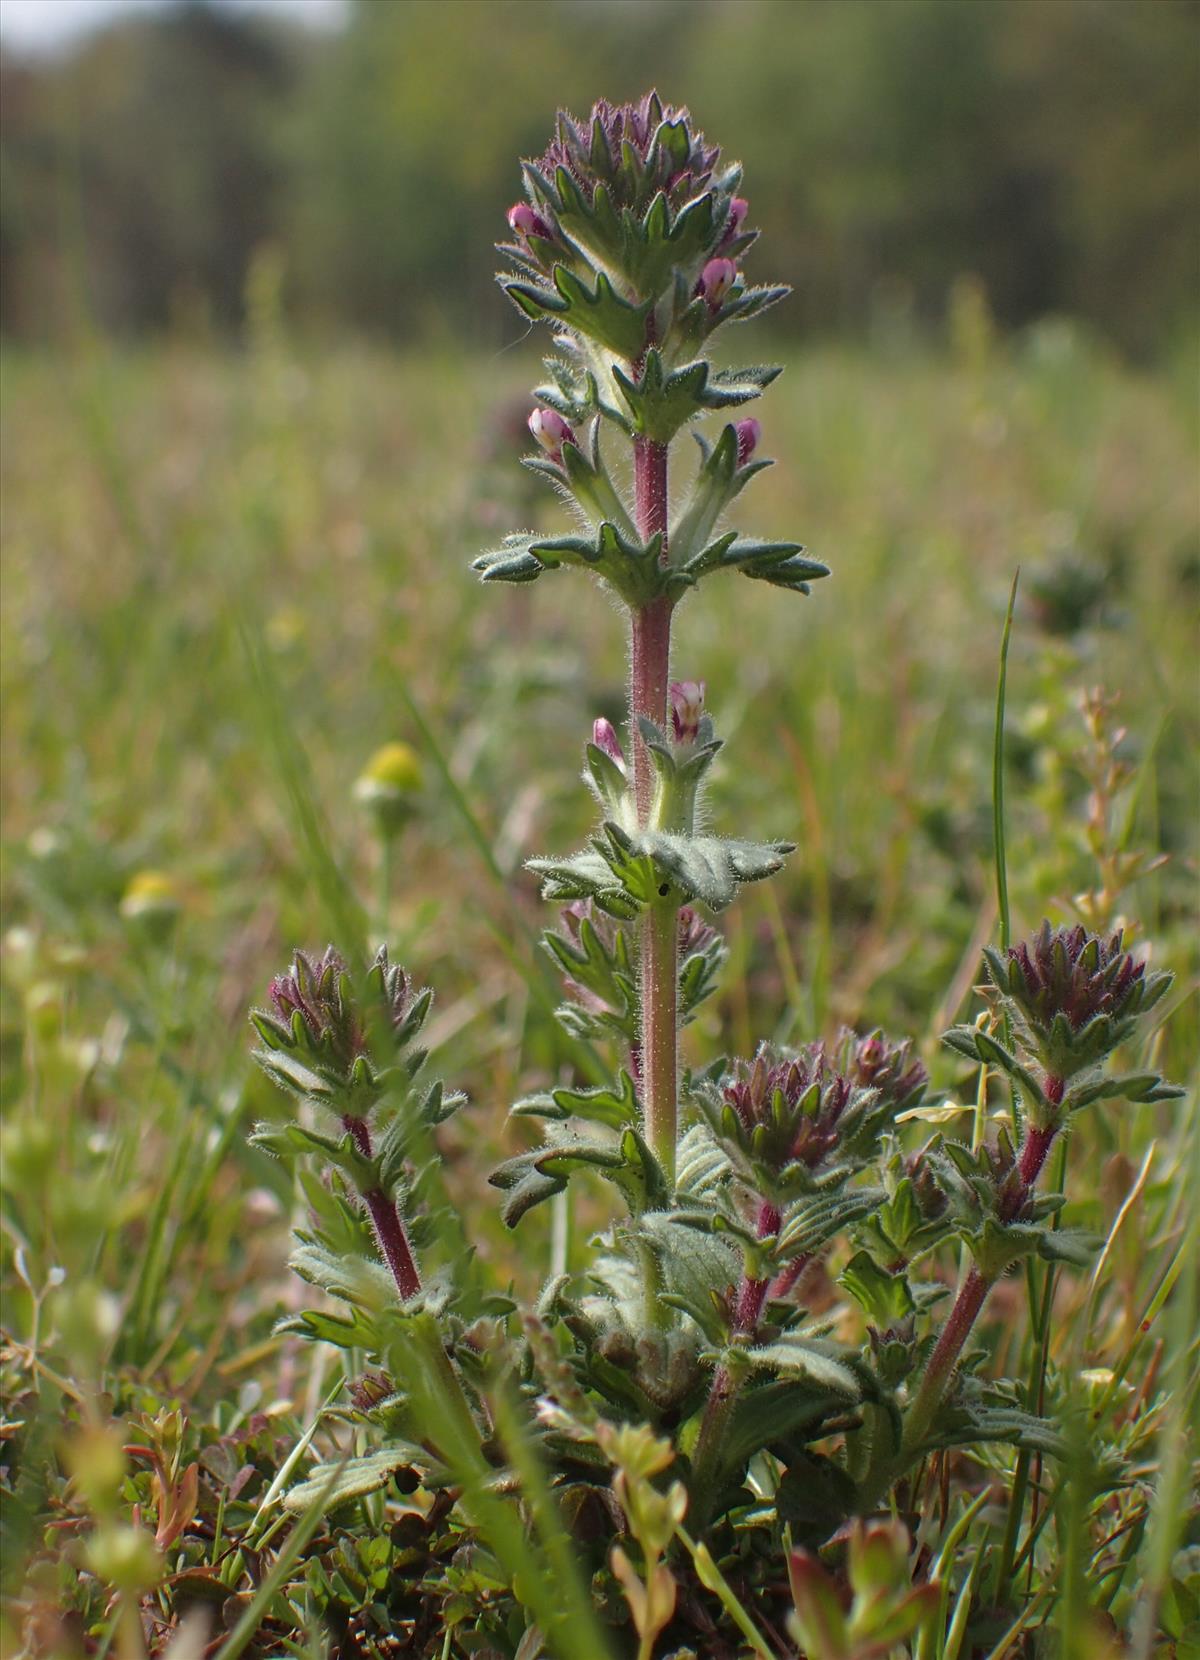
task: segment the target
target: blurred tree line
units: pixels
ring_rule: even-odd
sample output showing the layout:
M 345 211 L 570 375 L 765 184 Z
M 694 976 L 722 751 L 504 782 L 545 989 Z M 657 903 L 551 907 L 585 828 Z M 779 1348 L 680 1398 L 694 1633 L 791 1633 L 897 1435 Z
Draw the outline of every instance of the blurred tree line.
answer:
M 860 330 L 880 306 L 939 316 L 954 278 L 976 272 L 1000 321 L 1014 325 L 1051 310 L 1080 314 L 1133 353 L 1150 353 L 1195 318 L 1200 257 L 1200 0 L 355 0 L 345 29 L 320 36 L 271 17 L 192 3 L 122 21 L 52 63 L 0 58 L 0 324 L 12 336 L 46 338 L 80 315 L 120 333 L 160 330 L 186 317 L 236 329 L 253 251 L 266 242 L 282 251 L 290 311 L 308 324 L 400 336 L 464 330 L 498 342 L 513 327 L 492 287 L 492 245 L 518 187 L 515 155 L 541 151 L 557 104 L 584 110 L 596 96 L 634 97 L 655 82 L 666 99 L 684 102 L 746 167 L 753 218 L 771 229 L 762 275 L 790 279 L 798 292 L 779 324 L 808 331 Z

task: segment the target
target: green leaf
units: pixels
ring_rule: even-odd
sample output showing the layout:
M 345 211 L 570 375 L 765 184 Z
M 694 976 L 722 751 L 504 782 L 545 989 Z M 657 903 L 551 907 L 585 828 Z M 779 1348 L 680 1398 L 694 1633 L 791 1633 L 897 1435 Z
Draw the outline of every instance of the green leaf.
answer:
M 735 568 L 754 580 L 762 580 L 792 591 L 808 594 L 808 584 L 829 574 L 829 566 L 809 556 L 802 545 L 790 542 L 764 541 L 736 538 L 725 546 L 713 568 Z M 699 557 L 706 558 L 709 550 Z
M 634 1084 L 627 1071 L 621 1069 L 616 1087 L 605 1085 L 588 1088 L 563 1087 L 517 1102 L 511 1110 L 514 1116 L 537 1116 L 559 1121 L 577 1117 L 615 1129 L 640 1122 L 640 1109 Z
M 550 562 L 541 560 L 532 551 L 532 546 L 539 538 L 533 533 L 520 533 L 506 537 L 500 547 L 477 556 L 472 563 L 472 568 L 477 571 L 485 582 L 523 583 L 533 581 L 551 566 Z
M 855 1222 L 874 1211 L 883 1198 L 882 1191 L 874 1187 L 816 1193 L 805 1197 L 788 1210 L 779 1234 L 778 1255 L 783 1260 L 814 1252 Z
M 1102 1243 L 1101 1239 L 1085 1230 L 1075 1229 L 1043 1229 L 1039 1240 L 1038 1253 L 1046 1260 L 1066 1263 L 1077 1268 L 1085 1268 L 1090 1265 Z
M 305 1480 L 289 1490 L 283 1497 L 283 1507 L 293 1513 L 301 1513 L 317 1500 L 324 1498 L 328 1510 L 351 1499 L 364 1497 L 385 1487 L 397 1470 L 417 1464 L 422 1469 L 429 1469 L 429 1457 L 420 1449 L 404 1442 L 361 1457 L 350 1459 L 339 1467 L 337 1462 L 316 1465 Z
M 877 1265 L 867 1252 L 859 1251 L 852 1257 L 839 1277 L 839 1283 L 845 1287 L 866 1312 L 873 1325 L 882 1332 L 894 1328 L 914 1312 L 916 1306 L 906 1276 L 902 1273 L 894 1273 Z
M 630 411 L 635 432 L 659 443 L 668 444 L 682 426 L 704 413 L 712 405 L 704 398 L 709 376 L 709 364 L 701 359 L 667 372 L 659 350 L 653 348 L 646 353 L 640 374 L 634 379 L 615 366 L 613 372 L 614 379 Z
M 795 1621 L 801 1645 L 806 1653 L 839 1660 L 852 1653 L 846 1620 L 836 1583 L 815 1557 L 803 1552 L 794 1552 L 789 1559 L 789 1573 L 795 1608 Z
M 721 323 L 747 320 L 758 315 L 788 296 L 792 291 L 789 285 L 760 285 L 743 289 L 724 304 L 721 310 Z
M 491 1174 L 488 1181 L 508 1194 L 500 1212 L 507 1226 L 512 1227 L 535 1205 L 565 1189 L 569 1178 L 574 1172 L 590 1170 L 612 1182 L 623 1194 L 633 1215 L 652 1208 L 662 1209 L 669 1196 L 661 1168 L 638 1131 L 628 1124 L 616 1142 L 597 1143 L 573 1138 L 547 1144 L 506 1161 Z
M 252 1134 L 250 1143 L 280 1158 L 317 1155 L 327 1164 L 341 1170 L 354 1187 L 362 1193 L 381 1184 L 378 1160 L 365 1158 L 359 1151 L 349 1131 L 339 1136 L 326 1135 L 295 1123 L 277 1124 L 265 1123 L 258 1126 Z
M 841 1391 L 848 1400 L 861 1399 L 860 1382 L 834 1345 L 819 1339 L 812 1339 L 798 1334 L 785 1334 L 775 1341 L 744 1350 L 745 1357 L 753 1366 L 771 1368 L 784 1377 L 803 1377 L 824 1388 Z
M 542 877 L 542 897 L 549 901 L 568 902 L 589 897 L 606 913 L 623 920 L 635 917 L 643 901 L 631 898 L 615 875 L 609 862 L 596 851 L 588 851 L 563 858 L 536 858 L 527 861 L 527 867 Z
M 1177 1086 L 1165 1083 L 1157 1073 L 1117 1075 L 1072 1089 L 1064 1100 L 1063 1106 L 1065 1111 L 1074 1111 L 1106 1099 L 1119 1099 L 1134 1103 L 1158 1102 L 1182 1097 L 1186 1092 Z
M 827 1419 L 846 1412 L 847 1402 L 844 1393 L 815 1389 L 799 1378 L 789 1378 L 746 1388 L 740 1394 L 731 1416 L 722 1449 L 724 1465 L 730 1470 L 742 1468 L 755 1453 L 765 1448 L 786 1445 L 790 1438 L 804 1434 L 807 1439 L 817 1439 L 820 1425 Z
M 788 1467 L 780 1481 L 776 1494 L 776 1512 L 780 1523 L 790 1526 L 795 1543 L 807 1546 L 823 1545 L 854 1510 L 857 1493 L 854 1484 L 846 1473 L 829 1458 L 808 1452 Z
M 639 357 L 645 346 L 648 320 L 653 302 L 632 304 L 618 295 L 604 271 L 597 274 L 595 290 L 589 289 L 582 279 L 566 266 L 557 265 L 553 275 L 553 285 L 502 276 L 501 284 L 511 299 L 533 320 L 547 320 L 597 341 L 631 363 Z
M 721 1344 L 728 1340 L 728 1326 L 716 1315 L 717 1301 L 735 1285 L 741 1274 L 741 1253 L 724 1240 L 709 1234 L 701 1234 L 661 1213 L 651 1213 L 641 1218 L 636 1236 L 650 1239 L 664 1282 L 664 1301 L 690 1315 L 711 1343 Z
M 795 845 L 787 842 L 757 843 L 745 840 L 662 832 L 629 833 L 616 824 L 606 823 L 604 828 L 616 853 L 624 856 L 624 864 L 613 863 L 631 897 L 645 904 L 652 897 L 643 878 L 632 888 L 624 868 L 646 861 L 651 865 L 649 888 L 659 890 L 664 881 L 674 886 L 684 902 L 699 902 L 716 912 L 730 905 L 741 883 L 764 879 L 776 873 Z
M 360 1349 L 369 1352 L 378 1345 L 378 1333 L 374 1322 L 357 1310 L 347 1319 L 330 1313 L 308 1310 L 297 1315 L 287 1316 L 275 1323 L 274 1332 L 293 1334 L 310 1341 L 321 1341 L 344 1350 Z
M 760 395 L 782 373 L 782 367 L 777 365 L 759 365 L 735 369 L 720 370 L 711 376 L 706 389 L 705 400 L 708 408 L 715 409 L 741 405 Z

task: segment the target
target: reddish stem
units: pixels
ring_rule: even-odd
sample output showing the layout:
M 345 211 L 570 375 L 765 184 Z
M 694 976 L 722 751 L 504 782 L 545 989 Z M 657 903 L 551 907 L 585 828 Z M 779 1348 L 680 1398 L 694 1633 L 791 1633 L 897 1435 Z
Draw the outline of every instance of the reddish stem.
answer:
M 693 1519 L 705 1516 L 704 1506 L 713 1498 L 712 1482 L 719 1465 L 721 1440 L 736 1397 L 738 1385 L 730 1368 L 722 1363 L 715 1373 L 699 1431 L 693 1461 Z M 771 1282 L 769 1277 L 758 1279 L 744 1276 L 736 1299 L 733 1326 L 734 1333 L 752 1338 L 756 1333 Z M 781 1215 L 776 1207 L 764 1201 L 759 1211 L 757 1234 L 761 1240 L 777 1233 L 781 1224 Z
M 757 1328 L 771 1282 L 769 1277 L 755 1280 L 745 1275 L 739 1292 L 735 1312 L 735 1331 L 753 1336 Z M 758 1237 L 762 1239 L 778 1233 L 782 1216 L 777 1208 L 764 1201 L 760 1210 L 757 1229 Z
M 670 639 L 672 604 L 666 596 L 660 596 L 631 612 L 630 699 L 631 737 L 633 747 L 635 796 L 639 821 L 643 826 L 647 822 L 653 797 L 653 775 L 649 756 L 638 725 L 638 716 L 645 717 L 661 727 L 665 726 L 669 672 Z
M 673 1186 L 677 1143 L 678 905 L 667 892 L 661 904 L 653 903 L 644 912 L 640 932 L 641 1031 L 638 1054 L 646 1135 L 669 1183 Z M 639 824 L 648 825 L 653 795 L 652 766 L 639 729 L 639 716 L 666 725 L 672 602 L 662 594 L 631 611 L 630 716 L 635 799 Z M 665 563 L 668 517 L 667 446 L 643 437 L 634 438 L 635 510 L 638 535 L 647 543 L 656 535 L 662 536 L 661 560 Z
M 812 1253 L 801 1253 L 782 1269 L 771 1286 L 771 1297 L 775 1300 L 781 1300 L 788 1296 L 813 1259 Z
M 919 1389 L 906 1418 L 904 1441 L 909 1450 L 919 1444 L 929 1427 L 946 1390 L 955 1365 L 995 1280 L 973 1266 L 963 1282 L 933 1352 Z M 998 1208 L 1001 1222 L 1011 1222 L 1020 1214 L 1038 1178 L 1060 1126 L 1057 1121 L 1045 1127 L 1030 1124 L 1021 1151 L 1016 1178 Z M 1046 1091 L 1047 1097 L 1061 1099 L 1062 1082 L 1051 1078 Z M 1051 1093 L 1057 1084 L 1057 1098 Z
M 379 1188 L 361 1193 L 370 1215 L 378 1245 L 390 1269 L 402 1298 L 407 1301 L 421 1289 L 421 1281 L 403 1223 L 394 1201 Z M 369 1159 L 372 1155 L 370 1132 L 365 1119 L 348 1115 L 341 1120 L 362 1156 Z
M 635 793 L 639 822 L 645 824 L 649 814 L 653 782 L 650 762 L 638 726 L 638 716 L 665 726 L 668 688 L 672 602 L 663 595 L 632 611 L 630 681 L 631 740 L 633 745 Z M 662 535 L 661 563 L 666 564 L 668 519 L 668 446 L 643 437 L 634 438 L 635 514 L 638 535 L 647 543 L 656 535 Z
M 1018 1170 L 1020 1180 L 1001 1209 L 1001 1219 L 1006 1222 L 1012 1221 L 1023 1207 L 1040 1174 L 1051 1146 L 1060 1126 L 1055 1122 L 1047 1127 L 1029 1126 L 1022 1149 Z M 1058 1099 L 1061 1099 L 1062 1086 L 1060 1081 L 1050 1080 L 1059 1083 Z
M 981 1310 L 992 1283 L 973 1265 L 962 1285 L 930 1358 L 918 1402 L 924 1394 L 925 1388 L 932 1380 L 941 1385 L 947 1378 Z

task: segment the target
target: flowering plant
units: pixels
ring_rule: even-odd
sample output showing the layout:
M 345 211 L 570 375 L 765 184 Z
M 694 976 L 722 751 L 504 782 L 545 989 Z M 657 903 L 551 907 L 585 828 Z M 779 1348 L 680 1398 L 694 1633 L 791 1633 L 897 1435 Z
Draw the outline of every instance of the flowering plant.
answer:
M 988 1015 L 947 1035 L 951 1050 L 977 1067 L 984 1107 L 989 1073 L 1011 1084 L 1010 1126 L 960 1143 L 942 1130 L 913 1150 L 907 1125 L 943 1115 L 910 1042 L 854 1032 L 690 1071 L 681 1061 L 680 1032 L 716 985 L 726 952 L 709 919 L 782 866 L 792 843 L 727 838 L 708 829 L 702 792 L 723 748 L 700 679 L 671 679 L 675 608 L 723 570 L 803 595 L 829 572 L 798 543 L 743 535 L 725 519 L 764 466 L 760 421 L 738 413 L 776 379 L 774 367 L 717 368 L 710 353 L 726 326 L 754 319 L 787 291 L 750 283 L 744 267 L 757 239 L 740 174 L 679 110 L 650 95 L 635 106 L 598 103 L 586 123 L 563 114 L 545 155 L 524 165 L 525 198 L 510 209 L 502 286 L 526 318 L 551 326 L 555 345 L 529 419 L 529 468 L 572 506 L 573 530 L 512 533 L 474 562 L 484 582 L 526 584 L 562 567 L 590 572 L 626 609 L 631 653 L 626 732 L 597 719 L 583 758 L 599 821 L 582 851 L 529 861 L 560 916 L 544 944 L 565 978 L 561 1025 L 599 1057 L 605 1076 L 522 1098 L 513 1115 L 542 1123 L 542 1136 L 491 1174 L 509 1227 L 586 1175 L 615 1189 L 606 1225 L 583 1273 L 552 1276 L 533 1310 L 486 1290 L 468 1253 L 429 1272 L 419 1259 L 437 1172 L 435 1131 L 459 1099 L 418 1081 L 424 1056 L 410 1047 L 429 1005 L 384 953 L 360 976 L 335 953 L 297 958 L 256 1017 L 262 1066 L 301 1103 L 296 1120 L 257 1135 L 275 1153 L 325 1165 L 295 1265 L 348 1311 L 311 1311 L 291 1324 L 367 1363 L 352 1397 L 354 1418 L 379 1432 L 374 1449 L 315 1471 L 288 1498 L 295 1510 L 380 1490 L 398 1477 L 450 1512 L 470 1562 L 421 1563 L 420 1596 L 440 1599 L 465 1652 L 604 1654 L 782 1652 L 786 1633 L 811 1656 L 887 1654 L 926 1637 L 943 1597 L 926 1552 L 893 1516 L 913 1521 L 929 1455 L 1001 1441 L 1061 1455 L 1062 1438 L 1012 1386 L 980 1383 L 966 1345 L 991 1290 L 1019 1261 L 1086 1262 L 1091 1242 L 1058 1224 L 1062 1199 L 1041 1181 L 1048 1151 L 1078 1111 L 1109 1097 L 1158 1102 L 1176 1093 L 1152 1071 L 1111 1075 L 1105 1067 L 1169 985 L 1112 939 L 1046 927 L 1023 946 L 986 954 Z M 947 1316 L 935 1257 L 950 1248 L 969 1261 Z

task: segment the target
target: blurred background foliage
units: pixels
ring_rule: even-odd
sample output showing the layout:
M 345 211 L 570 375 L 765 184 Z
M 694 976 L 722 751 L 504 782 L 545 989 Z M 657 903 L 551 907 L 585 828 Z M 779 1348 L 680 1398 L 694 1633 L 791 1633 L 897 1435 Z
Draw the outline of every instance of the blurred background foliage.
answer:
M 685 102 L 747 167 L 755 222 L 771 227 L 771 273 L 797 287 L 779 326 L 795 331 L 853 333 L 906 316 L 939 318 L 955 277 L 976 272 L 1002 325 L 1020 325 L 1052 311 L 1080 316 L 1133 355 L 1161 353 L 1194 327 L 1198 264 L 1196 106 L 1200 83 L 1200 6 L 1193 0 L 669 0 L 351 0 L 344 29 L 316 35 L 276 12 L 238 13 L 191 2 L 125 18 L 49 62 L 3 57 L 0 153 L 3 328 L 17 337 L 52 337 L 83 300 L 96 322 L 125 334 L 184 324 L 236 329 L 255 247 L 270 240 L 282 251 L 288 309 L 308 326 L 404 338 L 468 330 L 477 344 L 514 334 L 491 280 L 493 239 L 517 184 L 513 156 L 541 151 L 553 107 L 638 95 L 654 79 L 666 98 Z

